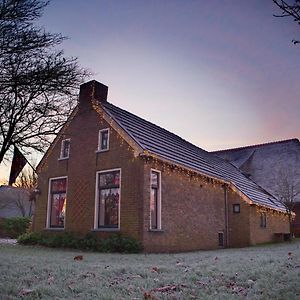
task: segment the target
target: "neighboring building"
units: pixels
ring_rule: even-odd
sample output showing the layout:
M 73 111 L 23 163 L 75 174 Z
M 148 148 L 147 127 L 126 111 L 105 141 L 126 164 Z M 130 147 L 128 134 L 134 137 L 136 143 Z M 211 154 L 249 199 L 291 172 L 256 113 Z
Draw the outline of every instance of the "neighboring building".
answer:
M 281 141 L 230 149 L 212 152 L 215 154 L 231 163 L 241 171 L 245 175 L 271 193 L 279 198 L 283 198 L 295 196 L 291 199 L 293 210 L 296 214 L 292 229 L 296 236 L 300 237 L 300 143 L 298 139 L 290 139 Z
M 34 206 L 34 201 L 30 201 L 31 193 L 28 189 L 3 185 L 0 188 L 0 218 L 20 217 L 23 216 L 30 216 L 33 214 Z
M 43 158 L 38 167 L 38 188 L 40 193 L 36 202 L 36 210 L 33 227 L 35 231 L 60 232 L 64 230 L 82 235 L 92 232 L 100 238 L 106 237 L 112 233 L 118 232 L 139 239 L 147 252 L 172 252 L 225 247 L 237 247 L 272 241 L 275 233 L 289 233 L 289 226 L 284 207 L 277 199 L 247 178 L 236 168 L 222 159 L 205 151 L 160 127 L 138 117 L 107 102 L 108 87 L 95 81 L 90 81 L 80 87 L 79 103 Z

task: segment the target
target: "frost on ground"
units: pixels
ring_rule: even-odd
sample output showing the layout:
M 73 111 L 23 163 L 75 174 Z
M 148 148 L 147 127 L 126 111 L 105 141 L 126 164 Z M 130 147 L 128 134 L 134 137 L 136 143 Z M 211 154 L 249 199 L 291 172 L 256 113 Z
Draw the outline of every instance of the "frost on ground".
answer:
M 69 250 L 61 250 L 27 246 L 0 244 L 0 294 L 3 299 L 103 299 L 144 299 L 148 300 L 163 299 L 286 299 L 300 299 L 300 240 L 290 243 L 272 245 L 238 249 L 229 249 L 178 254 L 140 254 L 128 255 L 92 253 Z

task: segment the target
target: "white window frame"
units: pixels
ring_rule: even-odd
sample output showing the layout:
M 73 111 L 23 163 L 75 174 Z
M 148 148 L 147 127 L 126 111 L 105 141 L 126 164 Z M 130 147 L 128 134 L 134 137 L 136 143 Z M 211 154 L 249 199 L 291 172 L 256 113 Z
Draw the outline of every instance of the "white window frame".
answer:
M 67 208 L 66 210 L 64 222 L 64 227 L 51 227 L 50 221 L 51 203 L 51 181 L 61 179 L 66 179 L 66 200 L 67 202 L 68 197 L 67 195 L 68 191 L 68 177 L 66 176 L 60 176 L 62 177 L 57 177 L 49 178 L 48 185 L 48 196 L 47 209 L 46 228 L 46 229 L 53 230 L 63 230 L 65 229 L 67 214 Z M 66 205 L 67 207 L 67 203 L 66 202 Z
M 115 169 L 110 169 L 98 171 L 96 172 L 96 176 L 95 195 L 95 203 L 94 222 L 94 228 L 92 228 L 96 231 L 120 231 L 120 223 L 121 217 L 120 219 L 121 209 L 121 198 L 122 178 L 122 173 L 121 168 L 113 168 Z M 120 191 L 119 196 L 119 203 L 118 208 L 119 206 L 118 215 L 118 227 L 116 228 L 102 227 L 98 227 L 99 219 L 99 178 L 100 174 L 105 173 L 112 172 L 114 171 L 119 171 L 120 173 L 120 180 L 119 187 Z
M 61 147 L 59 160 L 61 160 L 68 159 L 70 155 L 70 148 L 71 144 L 70 142 L 70 138 L 66 139 L 63 139 L 61 143 Z M 69 151 L 68 156 L 64 157 L 63 158 L 64 148 L 64 143 L 67 141 L 69 141 Z
M 109 150 L 110 138 L 110 128 L 105 128 L 100 130 L 99 129 L 98 138 L 98 147 L 97 152 L 104 152 Z M 102 143 L 101 142 L 102 132 L 106 132 L 104 131 L 108 131 L 107 147 L 106 149 L 102 149 L 100 148 Z
M 267 213 L 265 212 L 260 212 L 260 227 L 261 229 L 265 229 L 267 226 Z
M 162 212 L 162 188 L 161 181 L 162 183 L 161 175 L 161 171 L 154 169 L 151 168 L 150 171 L 150 183 L 149 196 L 150 194 L 149 203 L 149 221 L 150 231 L 161 231 L 162 229 L 162 224 L 161 220 Z M 158 195 L 157 214 L 157 228 L 152 228 L 151 221 L 151 211 L 150 206 L 151 196 L 151 192 L 152 186 L 151 188 L 152 176 L 152 172 L 155 172 L 159 174 L 159 184 Z

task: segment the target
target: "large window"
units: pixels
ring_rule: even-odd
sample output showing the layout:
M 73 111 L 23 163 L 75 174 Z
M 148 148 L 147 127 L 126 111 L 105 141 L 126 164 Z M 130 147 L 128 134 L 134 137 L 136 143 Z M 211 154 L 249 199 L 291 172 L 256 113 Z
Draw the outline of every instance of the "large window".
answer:
M 67 178 L 65 177 L 63 178 L 58 178 L 50 179 L 49 186 L 49 192 L 48 215 L 48 227 L 53 228 L 64 228 L 65 224 L 66 201 L 67 183 Z
M 66 140 L 62 140 L 61 146 L 60 159 L 65 159 L 69 158 L 70 150 L 70 139 L 64 139 Z
M 97 176 L 98 184 L 98 222 L 97 227 L 101 229 L 102 228 L 112 228 L 119 229 L 120 198 L 120 183 L 121 177 L 120 170 L 113 170 L 111 171 L 107 171 L 98 173 L 98 178 Z
M 161 189 L 160 185 L 161 185 L 160 175 L 161 173 L 159 171 L 151 170 L 151 184 L 150 205 L 150 229 L 154 230 L 158 230 L 161 229 Z
M 99 131 L 98 149 L 98 151 L 105 151 L 109 150 L 109 129 L 107 128 Z

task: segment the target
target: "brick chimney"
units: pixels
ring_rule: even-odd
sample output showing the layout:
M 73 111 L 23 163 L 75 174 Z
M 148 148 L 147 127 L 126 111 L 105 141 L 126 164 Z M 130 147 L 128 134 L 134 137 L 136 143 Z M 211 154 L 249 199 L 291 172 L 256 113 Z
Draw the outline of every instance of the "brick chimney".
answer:
M 108 87 L 99 82 L 95 80 L 93 80 L 82 84 L 80 87 L 79 100 L 79 107 L 91 107 L 92 100 L 95 100 L 101 102 L 107 102 Z

